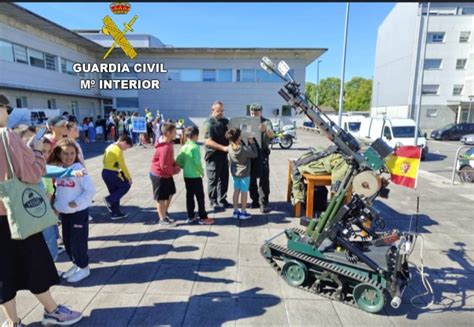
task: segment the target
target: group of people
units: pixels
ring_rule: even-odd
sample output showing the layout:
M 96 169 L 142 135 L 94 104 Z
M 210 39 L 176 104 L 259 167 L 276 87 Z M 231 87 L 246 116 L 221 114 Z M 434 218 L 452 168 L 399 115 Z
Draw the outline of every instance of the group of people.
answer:
M 7 152 L 12 153 L 12 162 L 15 176 L 25 183 L 41 185 L 59 219 L 61 234 L 57 225 L 49 227 L 43 231 L 24 240 L 15 240 L 11 238 L 7 214 L 0 199 L 0 260 L 5 268 L 0 269 L 0 302 L 8 319 L 1 327 L 22 326 L 16 310 L 15 298 L 18 290 L 30 290 L 45 307 L 43 322 L 60 325 L 70 325 L 82 319 L 81 314 L 55 302 L 49 291 L 50 287 L 58 283 L 61 276 L 72 284 L 90 276 L 88 249 L 89 211 L 95 192 L 95 186 L 87 172 L 81 147 L 77 140 L 81 136 L 77 120 L 74 116 L 64 115 L 48 119 L 50 134 L 39 138 L 35 127 L 21 126 L 12 131 L 8 129 L 8 149 L 0 146 L 0 183 L 8 178 Z M 187 223 L 210 225 L 216 222 L 207 215 L 203 182 L 204 172 L 207 172 L 209 198 L 212 208 L 217 211 L 233 208 L 232 218 L 247 219 L 252 217 L 247 211 L 247 195 L 249 190 L 253 208 L 259 208 L 263 214 L 269 212 L 269 146 L 273 133 L 270 121 L 262 117 L 262 106 L 258 104 L 250 105 L 251 116 L 260 118 L 261 143 L 251 139 L 244 141 L 238 128 L 230 128 L 228 119 L 224 118 L 224 103 L 217 101 L 212 104 L 211 115 L 204 124 L 205 168 L 201 165 L 201 153 L 199 143 L 199 129 L 195 126 L 185 128 L 186 141 L 175 159 L 173 145 L 176 135 L 176 125 L 171 122 L 163 122 L 160 114 L 154 119 L 146 109 L 147 121 L 158 123 L 159 134 L 153 129 L 155 149 L 149 173 L 160 226 L 175 223 L 168 212 L 176 188 L 173 177 L 183 171 L 186 193 Z M 126 218 L 126 214 L 121 211 L 120 202 L 132 185 L 132 178 L 125 162 L 123 152 L 134 146 L 133 131 L 125 129 L 106 149 L 103 158 L 102 178 L 109 192 L 104 202 L 113 220 Z M 54 262 L 58 256 L 60 243 L 64 245 L 67 254 L 72 262 L 71 268 L 64 273 L 56 270 Z M 6 127 L 10 107 L 7 98 L 0 94 L 0 127 Z M 233 179 L 234 191 L 232 205 L 227 200 L 229 170 Z
M 76 119 L 66 120 L 60 116 L 51 118 L 48 123 L 52 132 L 48 137 L 43 137 L 33 128 L 21 126 L 14 130 L 6 129 L 8 116 L 12 110 L 6 97 L 0 94 L 0 126 L 3 130 L 0 151 L 0 183 L 4 182 L 14 175 L 21 181 L 28 184 L 38 184 L 50 200 L 51 204 L 62 223 L 62 241 L 73 266 L 64 274 L 56 269 L 54 262 L 58 254 L 58 229 L 57 224 L 23 239 L 12 239 L 10 230 L 11 214 L 6 209 L 2 198 L 0 202 L 0 261 L 2 265 L 0 272 L 0 303 L 7 317 L 2 327 L 23 326 L 18 316 L 16 305 L 17 291 L 26 289 L 32 292 L 44 307 L 43 324 L 71 325 L 82 319 L 82 314 L 56 302 L 51 295 L 50 288 L 58 283 L 61 276 L 73 283 L 80 281 L 90 274 L 87 250 L 88 227 L 89 217 L 88 210 L 95 192 L 94 184 L 85 171 L 84 160 L 80 147 L 75 140 L 79 135 Z

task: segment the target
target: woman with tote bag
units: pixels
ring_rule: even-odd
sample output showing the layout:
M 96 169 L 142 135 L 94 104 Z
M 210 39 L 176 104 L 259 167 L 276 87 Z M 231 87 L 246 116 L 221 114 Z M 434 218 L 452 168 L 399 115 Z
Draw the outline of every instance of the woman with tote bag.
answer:
M 52 286 L 59 283 L 59 279 L 55 266 L 44 239 L 41 231 L 24 239 L 12 239 L 9 220 L 4 202 L 0 199 L 0 266 L 0 303 L 7 318 L 1 327 L 12 327 L 23 326 L 17 314 L 15 298 L 19 290 L 30 290 L 44 307 L 43 324 L 71 325 L 79 321 L 82 317 L 81 313 L 73 311 L 64 306 L 56 304 L 49 290 Z M 24 144 L 19 136 L 11 130 L 6 129 L 8 116 L 12 109 L 7 98 L 0 94 L 0 127 L 2 131 L 0 135 L 0 183 L 5 183 L 11 172 L 9 167 L 13 167 L 13 173 L 21 182 L 32 185 L 37 185 L 40 181 L 45 169 L 45 161 L 42 155 L 42 142 L 33 138 L 30 142 L 30 148 Z M 8 164 L 8 157 L 12 165 Z

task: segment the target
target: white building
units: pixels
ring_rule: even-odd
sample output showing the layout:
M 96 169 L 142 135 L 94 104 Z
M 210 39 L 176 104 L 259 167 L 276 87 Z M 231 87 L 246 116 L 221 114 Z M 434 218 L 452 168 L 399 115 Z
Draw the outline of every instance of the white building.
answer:
M 469 96 L 474 95 L 473 82 L 474 74 L 472 37 L 474 26 L 474 3 L 450 2 L 452 3 L 431 3 L 428 27 L 426 27 L 427 17 L 427 4 L 423 2 L 423 15 L 420 15 L 422 6 L 418 3 L 397 3 L 379 27 L 377 41 L 371 110 L 373 116 L 386 115 L 391 117 L 414 118 L 420 89 L 419 62 L 423 64 L 424 71 L 421 101 L 420 126 L 423 131 L 428 131 L 450 123 L 474 121 L 474 104 L 469 115 Z M 423 57 L 423 50 L 426 28 L 428 28 L 426 51 Z
M 132 62 L 119 48 L 115 48 L 106 61 L 132 64 L 138 62 L 163 62 L 168 73 L 126 73 L 103 76 L 96 74 L 75 74 L 72 68 L 74 62 L 103 62 L 102 57 L 112 43 L 112 38 L 97 31 L 71 31 L 14 4 L 0 2 L 0 93 L 5 94 L 15 107 L 44 108 L 55 108 L 72 113 L 79 117 L 103 115 L 113 108 L 126 111 L 142 111 L 146 107 L 161 110 L 167 118 L 192 117 L 208 117 L 212 101 L 219 100 L 225 103 L 226 117 L 245 115 L 247 105 L 256 101 L 263 105 L 265 115 L 271 117 L 274 109 L 279 109 L 283 115 L 291 115 L 291 111 L 277 92 L 283 83 L 259 68 L 262 56 L 286 60 L 293 70 L 294 77 L 304 85 L 306 67 L 327 50 L 316 48 L 179 48 L 163 44 L 158 38 L 148 35 L 128 33 L 127 38 L 139 54 Z M 86 78 L 107 78 L 160 79 L 160 90 L 125 91 L 121 90 L 101 91 L 96 89 L 80 90 L 80 80 Z M 113 16 L 116 21 L 119 16 Z

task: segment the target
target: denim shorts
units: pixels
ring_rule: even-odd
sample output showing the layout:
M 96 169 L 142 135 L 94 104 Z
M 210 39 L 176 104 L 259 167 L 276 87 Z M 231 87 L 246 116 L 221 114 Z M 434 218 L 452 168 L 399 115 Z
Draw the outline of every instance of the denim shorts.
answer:
M 233 176 L 234 188 L 235 190 L 239 190 L 242 192 L 247 192 L 249 191 L 250 183 L 250 176 L 246 177 L 237 177 Z

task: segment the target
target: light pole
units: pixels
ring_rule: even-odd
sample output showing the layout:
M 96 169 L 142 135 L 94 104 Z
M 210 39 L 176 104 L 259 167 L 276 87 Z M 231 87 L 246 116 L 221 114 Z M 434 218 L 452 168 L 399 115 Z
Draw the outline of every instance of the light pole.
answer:
M 319 104 L 319 65 L 321 61 L 322 63 L 322 60 L 318 60 L 317 63 L 317 77 L 316 94 L 316 106 L 320 105 Z
M 348 1 L 346 4 L 345 29 L 344 35 L 343 52 L 342 62 L 341 77 L 341 84 L 340 86 L 339 105 L 338 126 L 342 126 L 342 114 L 344 105 L 343 103 L 344 83 L 345 67 L 346 59 L 347 37 L 348 32 L 349 14 L 350 4 Z
M 474 95 L 470 95 L 469 98 L 469 109 L 467 119 L 467 123 L 470 123 L 470 119 L 471 109 L 472 100 L 474 99 Z
M 428 40 L 427 41 L 428 35 L 429 18 L 430 10 L 430 2 L 428 2 L 427 7 L 427 12 L 426 25 L 425 36 L 423 46 L 423 52 L 420 61 L 419 68 L 421 71 L 421 75 L 419 87 L 419 95 L 417 108 L 416 115 L 416 121 L 415 132 L 414 145 L 417 146 L 418 144 L 419 126 L 421 109 L 422 97 L 422 93 L 424 74 L 424 63 L 426 51 L 426 47 Z M 421 11 L 420 15 L 423 16 L 423 4 L 421 4 Z

